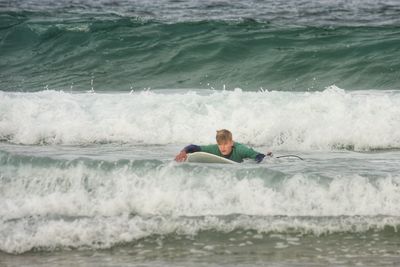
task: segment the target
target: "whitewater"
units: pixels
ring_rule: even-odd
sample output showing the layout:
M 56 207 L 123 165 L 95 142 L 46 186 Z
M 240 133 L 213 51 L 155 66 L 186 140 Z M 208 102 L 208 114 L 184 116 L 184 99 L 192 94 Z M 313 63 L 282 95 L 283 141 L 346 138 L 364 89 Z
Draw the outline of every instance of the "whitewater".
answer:
M 8 266 L 16 260 L 18 265 L 28 265 L 38 252 L 45 253 L 48 261 L 71 255 L 91 265 L 114 256 L 114 261 L 124 265 L 147 264 L 174 265 L 176 259 L 184 265 L 196 265 L 207 254 L 210 263 L 218 266 L 235 262 L 246 266 L 254 260 L 252 255 L 280 266 L 291 266 L 298 253 L 304 253 L 303 264 L 360 264 L 373 266 L 397 256 L 392 247 L 400 221 L 400 178 L 399 174 L 400 118 L 400 96 L 397 91 L 349 91 L 332 86 L 322 91 L 306 92 L 286 92 L 262 90 L 250 92 L 239 89 L 201 90 L 141 90 L 126 92 L 70 92 L 49 90 L 29 93 L 0 92 L 0 250 L 4 253 L 1 258 Z M 297 154 L 305 159 L 267 157 L 260 165 L 250 161 L 235 166 L 185 163 L 176 163 L 173 158 L 186 144 L 214 144 L 215 131 L 221 128 L 232 129 L 234 139 L 263 152 L 271 151 L 276 155 Z M 264 254 L 267 249 L 287 259 Z M 93 263 L 85 257 L 86 253 L 93 253 Z M 75 262 L 67 259 L 66 265 Z
M 153 91 L 149 90 L 123 93 L 71 93 L 59 91 L 45 91 L 34 93 L 0 92 L 1 109 L 0 132 L 0 139 L 6 142 L 16 144 L 53 144 L 80 145 L 102 143 L 141 144 L 156 145 L 198 143 L 214 143 L 214 134 L 217 129 L 226 128 L 234 132 L 236 140 L 256 146 L 267 146 L 273 149 L 298 150 L 320 150 L 345 149 L 359 151 L 387 150 L 400 148 L 400 96 L 397 91 L 347 91 L 333 86 L 319 92 L 280 92 L 264 90 L 257 92 L 247 92 L 240 89 L 199 91 L 189 90 L 176 92 L 167 90 Z

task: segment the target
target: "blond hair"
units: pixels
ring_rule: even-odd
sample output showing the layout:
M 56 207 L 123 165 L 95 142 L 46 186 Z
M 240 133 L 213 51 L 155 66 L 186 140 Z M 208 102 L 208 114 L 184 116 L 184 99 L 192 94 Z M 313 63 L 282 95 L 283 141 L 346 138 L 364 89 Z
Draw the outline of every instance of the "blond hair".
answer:
M 232 134 L 229 130 L 223 129 L 219 130 L 217 130 L 216 138 L 217 144 L 224 144 L 228 142 L 232 141 Z

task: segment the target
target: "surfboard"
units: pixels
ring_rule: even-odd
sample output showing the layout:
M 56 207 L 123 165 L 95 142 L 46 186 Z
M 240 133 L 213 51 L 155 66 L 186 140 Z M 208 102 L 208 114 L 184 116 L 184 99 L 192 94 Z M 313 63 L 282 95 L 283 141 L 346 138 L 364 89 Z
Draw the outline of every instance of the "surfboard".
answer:
M 186 161 L 188 162 L 199 163 L 212 163 L 233 164 L 237 164 L 237 162 L 212 154 L 204 152 L 194 152 L 196 153 L 189 153 Z

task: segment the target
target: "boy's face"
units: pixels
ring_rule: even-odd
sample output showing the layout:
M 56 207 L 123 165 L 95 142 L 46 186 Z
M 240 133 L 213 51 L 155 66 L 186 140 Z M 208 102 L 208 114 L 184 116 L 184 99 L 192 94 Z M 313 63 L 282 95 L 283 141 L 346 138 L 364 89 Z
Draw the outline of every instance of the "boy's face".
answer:
M 233 145 L 233 141 L 231 140 L 232 141 L 228 141 L 221 143 L 218 144 L 218 147 L 221 153 L 221 154 L 225 156 L 230 154 L 232 150 Z

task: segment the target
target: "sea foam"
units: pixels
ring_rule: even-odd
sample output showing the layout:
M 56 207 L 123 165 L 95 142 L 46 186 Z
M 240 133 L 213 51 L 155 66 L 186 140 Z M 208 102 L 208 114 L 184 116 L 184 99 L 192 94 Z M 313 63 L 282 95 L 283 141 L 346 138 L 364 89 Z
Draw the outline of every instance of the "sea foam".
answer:
M 357 174 L 336 173 L 321 175 L 305 171 L 297 174 L 285 173 L 271 169 L 271 164 L 245 165 L 241 167 L 182 164 L 169 161 L 149 160 L 129 160 L 109 161 L 86 158 L 79 158 L 74 160 L 22 155 L 0 151 L 0 250 L 9 253 L 22 253 L 33 249 L 48 250 L 73 248 L 84 249 L 107 248 L 156 236 L 194 236 L 205 231 L 228 233 L 237 230 L 249 230 L 258 233 L 308 234 L 317 235 L 335 233 L 364 233 L 370 231 L 396 231 L 399 224 L 400 176 L 388 174 L 379 177 Z
M 227 128 L 233 132 L 236 141 L 257 146 L 268 146 L 274 149 L 307 150 L 355 149 L 360 150 L 400 148 L 400 95 L 393 92 L 347 92 L 336 87 L 331 87 L 321 92 L 244 92 L 239 89 L 232 91 L 213 91 L 206 93 L 187 91 L 180 93 L 141 92 L 130 94 L 103 94 L 83 93 L 75 94 L 53 91 L 46 91 L 35 93 L 0 93 L 0 140 L 18 144 L 82 144 L 115 142 L 139 144 L 204 143 L 213 143 L 216 129 Z
M 142 162 L 138 165 L 135 161 L 115 165 L 101 161 L 95 161 L 80 159 L 67 164 L 54 162 L 46 165 L 31 163 L 10 164 L 10 155 L 2 155 L 0 210 L 1 220 L 12 220 L 34 216 L 70 216 L 74 217 L 115 216 L 122 214 L 159 215 L 178 217 L 183 216 L 225 215 L 238 214 L 261 216 L 398 216 L 400 212 L 400 177 L 388 174 L 380 178 L 363 176 L 359 174 L 337 174 L 316 176 L 312 173 L 286 174 L 270 169 L 269 166 L 251 165 L 246 168 L 215 168 L 204 166 L 155 162 Z

